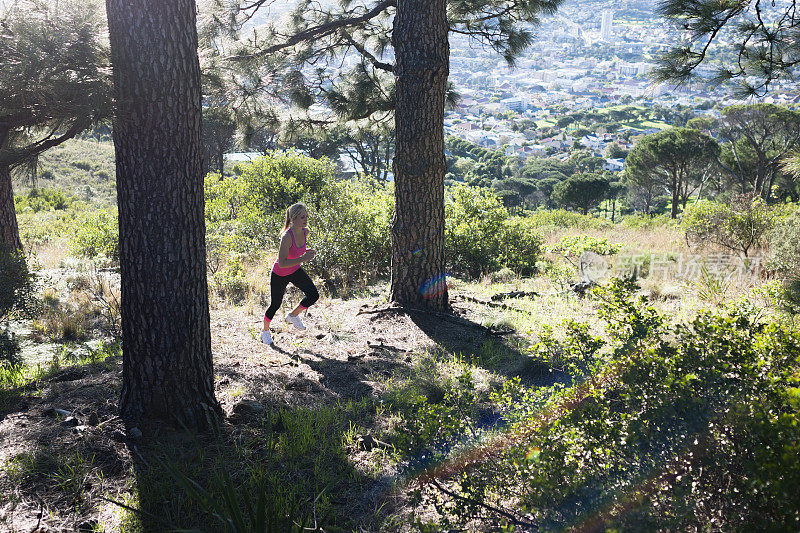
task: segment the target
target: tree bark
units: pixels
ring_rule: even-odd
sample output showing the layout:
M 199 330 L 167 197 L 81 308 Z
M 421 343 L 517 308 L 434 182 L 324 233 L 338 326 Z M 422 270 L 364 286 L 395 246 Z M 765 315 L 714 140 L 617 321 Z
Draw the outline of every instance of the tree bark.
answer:
M 6 165 L 0 165 L 0 243 L 6 250 L 13 251 L 22 250 L 22 245 L 20 237 L 15 209 L 11 173 L 10 168 Z
M 114 128 L 118 193 L 122 292 L 123 372 L 120 412 L 127 424 L 134 425 L 143 419 L 161 419 L 204 430 L 222 412 L 214 395 L 206 268 L 201 128 L 201 90 L 194 0 L 106 0 L 117 106 Z
M 392 255 L 391 299 L 401 305 L 446 310 L 449 306 L 445 269 L 444 242 L 444 178 L 446 171 L 444 144 L 443 119 L 449 64 L 448 26 L 446 15 L 446 0 L 398 0 L 393 32 L 393 43 L 395 51 L 396 103 L 395 115 L 396 135 L 396 149 L 393 163 L 396 203 L 391 225 Z

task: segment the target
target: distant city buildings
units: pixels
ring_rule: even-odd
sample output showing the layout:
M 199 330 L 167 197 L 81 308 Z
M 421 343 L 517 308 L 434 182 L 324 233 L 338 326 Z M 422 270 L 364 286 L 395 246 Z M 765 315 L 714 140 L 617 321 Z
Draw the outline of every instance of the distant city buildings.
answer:
M 606 41 L 610 41 L 612 37 L 613 29 L 613 17 L 614 13 L 613 10 L 601 10 L 601 23 L 600 36 L 601 40 Z

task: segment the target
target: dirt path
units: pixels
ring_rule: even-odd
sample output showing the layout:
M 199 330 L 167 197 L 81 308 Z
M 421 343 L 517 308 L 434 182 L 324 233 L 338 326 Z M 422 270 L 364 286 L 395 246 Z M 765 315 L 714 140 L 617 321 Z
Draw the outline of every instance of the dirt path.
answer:
M 438 350 L 453 353 L 468 353 L 487 342 L 495 342 L 498 333 L 481 325 L 481 305 L 455 298 L 454 315 L 400 312 L 383 304 L 383 297 L 322 301 L 303 317 L 308 329 L 300 333 L 277 318 L 273 327 L 274 346 L 263 346 L 258 340 L 263 310 L 238 307 L 211 309 L 212 347 L 214 356 L 216 393 L 228 417 L 236 404 L 253 399 L 266 407 L 303 407 L 380 395 L 390 376 L 401 374 L 412 364 L 412 353 L 424 350 Z M 99 365 L 66 369 L 46 380 L 10 393 L 0 406 L 0 496 L 0 531 L 13 526 L 13 531 L 44 531 L 73 530 L 111 521 L 111 516 L 97 516 L 97 508 L 104 508 L 100 495 L 122 493 L 130 488 L 135 449 L 125 444 L 122 424 L 116 415 L 122 364 L 117 356 Z M 84 505 L 77 506 L 67 490 L 35 477 L 26 477 L 25 470 L 59 468 L 54 458 L 42 452 L 55 443 L 65 450 L 81 449 L 93 468 L 102 468 L 102 480 L 94 487 L 84 479 L 77 488 Z M 27 461 L 14 473 L 21 456 Z

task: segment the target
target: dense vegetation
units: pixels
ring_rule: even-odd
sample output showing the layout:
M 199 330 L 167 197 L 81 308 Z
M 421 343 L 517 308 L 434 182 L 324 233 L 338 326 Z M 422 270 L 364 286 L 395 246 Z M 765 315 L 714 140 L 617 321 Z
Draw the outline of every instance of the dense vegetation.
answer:
M 710 256 L 723 249 L 752 258 L 769 250 L 767 266 L 783 278 L 797 274 L 797 210 L 745 197 L 729 205 L 706 200 L 691 205 L 679 226 L 664 217 L 626 216 L 620 223 L 559 209 L 513 214 L 493 189 L 455 183 L 447 188 L 446 233 L 449 268 L 460 290 L 496 292 L 500 286 L 553 293 L 535 311 L 525 296 L 509 300 L 515 310 L 492 320 L 517 332 L 521 354 L 514 356 L 495 343 L 477 347 L 470 355 L 413 353 L 410 373 L 391 376 L 384 394 L 334 406 L 270 411 L 245 442 L 221 441 L 203 446 L 213 463 L 174 458 L 170 464 L 152 463 L 137 482 L 149 488 L 124 504 L 148 510 L 176 490 L 188 497 L 158 521 L 128 513 L 125 528 L 195 523 L 193 516 L 221 517 L 248 531 L 264 517 L 277 529 L 312 520 L 311 507 L 329 526 L 352 524 L 337 502 L 338 495 L 367 489 L 371 482 L 346 467 L 353 450 L 361 450 L 364 432 L 371 430 L 380 444 L 369 456 L 373 468 L 399 468 L 410 498 L 404 512 L 418 530 L 464 527 L 555 530 L 599 524 L 622 530 L 690 529 L 713 522 L 721 529 L 798 528 L 796 486 L 800 476 L 796 459 L 800 413 L 800 337 L 789 318 L 795 310 L 791 291 L 774 282 L 740 281 L 713 272 L 681 281 L 696 303 L 676 316 L 669 306 L 671 280 L 657 277 L 656 255 L 665 253 L 648 239 L 669 241 L 670 265 L 679 260 L 684 238 Z M 262 274 L 272 259 L 285 204 L 302 200 L 310 206 L 314 245 L 321 251 L 311 270 L 332 291 L 344 296 L 384 282 L 388 274 L 392 185 L 363 179 L 337 180 L 331 162 L 293 153 L 272 153 L 225 176 L 210 172 L 205 183 L 210 287 L 220 305 L 265 305 L 269 295 Z M 33 189 L 16 200 L 27 249 L 40 250 L 60 246 L 75 258 L 113 267 L 117 260 L 116 213 L 54 189 Z M 63 301 L 42 290 L 34 276 L 20 269 L 18 289 L 2 288 L 18 304 L 3 307 L 15 317 L 34 316 L 39 338 L 60 343 L 79 343 L 93 337 L 120 338 L 115 289 L 89 274 L 74 284 L 78 299 Z M 6 475 L 25 486 L 50 476 L 43 464 L 68 465 L 77 475 L 92 476 L 100 467 L 73 453 L 48 450 L 15 455 L 5 466 Z M 604 283 L 582 301 L 558 289 L 579 277 L 580 259 L 590 252 L 615 264 L 638 260 L 638 269 Z M 62 360 L 51 368 L 19 366 L 19 339 L 4 333 L 3 403 L 12 401 L 20 385 L 61 370 Z M 547 315 L 546 306 L 583 308 L 603 321 Z M 93 368 L 101 369 L 119 354 L 111 345 L 91 354 Z M 374 518 L 390 529 L 397 527 L 397 515 Z M 259 458 L 246 473 L 236 464 L 248 456 Z M 297 483 L 310 469 L 315 483 Z M 64 485 L 64 490 L 86 491 L 84 484 Z M 378 430 L 373 420 L 394 420 Z M 486 285 L 471 283 L 485 275 Z

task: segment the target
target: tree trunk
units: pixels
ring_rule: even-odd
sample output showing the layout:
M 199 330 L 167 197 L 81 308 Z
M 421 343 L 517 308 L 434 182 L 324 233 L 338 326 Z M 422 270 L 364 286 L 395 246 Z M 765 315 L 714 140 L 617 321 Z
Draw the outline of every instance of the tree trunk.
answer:
M 120 405 L 121 415 L 129 426 L 143 419 L 163 419 L 204 430 L 222 412 L 214 395 L 206 269 L 203 182 L 201 171 L 201 91 L 194 0 L 106 0 L 117 106 L 114 131 L 118 193 L 122 293 L 123 377 Z
M 446 15 L 446 0 L 398 0 L 393 32 L 393 43 L 395 51 L 396 103 L 395 117 L 396 131 L 396 150 L 393 162 L 396 205 L 392 220 L 392 266 L 391 299 L 399 304 L 443 310 L 449 308 L 445 269 L 444 240 L 444 178 L 446 171 L 443 124 L 445 97 L 449 67 L 448 25 Z
M 672 180 L 672 185 L 671 214 L 671 218 L 676 220 L 678 210 L 679 196 L 679 188 L 680 182 L 677 177 L 674 174 Z
M 11 173 L 10 168 L 6 165 L 0 165 L 0 245 L 11 251 L 22 250 L 22 245 L 20 237 L 15 209 Z

